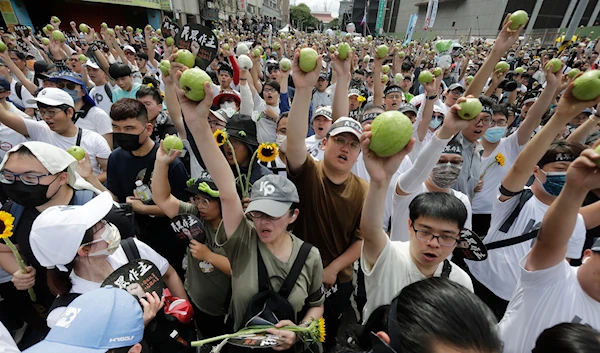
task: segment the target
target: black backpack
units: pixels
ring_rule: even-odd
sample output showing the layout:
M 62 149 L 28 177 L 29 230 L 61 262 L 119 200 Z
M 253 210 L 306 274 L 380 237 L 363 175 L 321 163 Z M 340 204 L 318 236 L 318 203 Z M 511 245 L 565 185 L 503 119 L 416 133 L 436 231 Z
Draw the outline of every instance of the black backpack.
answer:
M 312 247 L 311 244 L 304 242 L 301 247 L 297 256 L 290 270 L 279 291 L 275 292 L 271 287 L 267 270 L 257 245 L 258 270 L 259 280 L 259 292 L 253 296 L 249 304 L 242 323 L 245 325 L 257 316 L 274 324 L 279 321 L 287 319 L 295 323 L 297 322 L 295 311 L 287 299 L 289 296 L 300 274 Z

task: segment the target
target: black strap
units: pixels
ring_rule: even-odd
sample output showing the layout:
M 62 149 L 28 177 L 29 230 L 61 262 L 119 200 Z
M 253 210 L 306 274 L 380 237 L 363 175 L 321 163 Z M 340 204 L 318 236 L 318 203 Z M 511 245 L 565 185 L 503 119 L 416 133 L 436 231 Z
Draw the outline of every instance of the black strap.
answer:
M 521 194 L 518 205 L 512 212 L 499 229 L 502 233 L 507 233 L 514 222 L 519 215 L 526 202 L 533 196 L 533 192 L 529 189 L 525 189 Z
M 21 100 L 22 100 L 22 92 L 23 84 L 19 81 L 17 81 L 15 85 L 15 89 L 17 97 Z M 23 103 L 25 103 L 24 101 Z
M 78 130 L 76 142 L 76 146 L 80 146 L 82 135 L 82 129 L 80 128 L 78 128 Z
M 146 169 L 146 170 L 142 183 L 146 185 L 150 185 L 150 181 L 153 171 L 155 164 L 156 155 L 157 151 L 157 148 L 154 148 L 151 153 L 151 158 L 149 159 L 149 163 Z
M 127 238 L 122 240 L 120 243 L 126 255 L 129 262 L 131 262 L 140 259 L 141 257 L 138 250 L 137 246 L 134 241 L 134 238 L 130 237 L 132 238 Z
M 309 254 L 312 247 L 311 244 L 304 242 L 301 247 L 289 273 L 283 283 L 278 293 L 280 295 L 285 298 L 288 298 L 299 276 Z M 266 290 L 270 290 L 269 276 L 257 243 L 259 286 L 259 292 Z
M 524 242 L 537 237 L 539 230 L 539 228 L 528 233 L 523 234 L 519 236 L 507 239 L 501 240 L 486 244 L 486 248 L 488 251 L 491 250 L 510 246 Z
M 95 106 L 93 104 L 85 103 L 80 110 L 77 110 L 74 115 L 72 119 L 75 124 L 80 118 L 85 118 L 90 110 Z
M 112 99 L 113 95 L 112 91 L 109 87 L 109 85 L 107 82 L 104 86 L 104 89 L 106 94 L 111 102 L 112 104 Z
M 451 264 L 449 260 L 445 259 L 443 263 L 443 267 L 442 269 L 441 276 L 439 277 L 445 278 L 449 278 L 452 268 Z

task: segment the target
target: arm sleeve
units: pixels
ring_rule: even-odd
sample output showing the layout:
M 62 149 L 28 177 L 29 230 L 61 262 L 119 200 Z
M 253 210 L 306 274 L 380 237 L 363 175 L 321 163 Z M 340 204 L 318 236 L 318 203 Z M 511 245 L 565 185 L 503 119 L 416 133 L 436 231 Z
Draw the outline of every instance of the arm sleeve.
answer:
M 240 85 L 241 104 L 240 105 L 240 114 L 245 115 L 252 116 L 253 109 L 254 105 L 254 101 L 252 95 L 252 93 L 250 88 L 247 83 L 246 85 Z
M 422 184 L 427 178 L 438 161 L 442 153 L 444 148 L 451 139 L 439 139 L 435 134 L 430 141 L 424 147 L 412 166 L 406 173 L 402 174 L 398 180 L 398 185 L 400 189 L 406 193 L 414 193 L 422 187 Z
M 289 97 L 289 93 L 287 92 L 280 95 L 280 100 L 279 104 L 280 112 L 287 112 L 290 110 Z
M 236 86 L 239 84 L 240 78 L 240 72 L 239 67 L 236 60 L 235 56 L 230 56 L 229 59 L 230 62 L 233 70 L 233 82 Z

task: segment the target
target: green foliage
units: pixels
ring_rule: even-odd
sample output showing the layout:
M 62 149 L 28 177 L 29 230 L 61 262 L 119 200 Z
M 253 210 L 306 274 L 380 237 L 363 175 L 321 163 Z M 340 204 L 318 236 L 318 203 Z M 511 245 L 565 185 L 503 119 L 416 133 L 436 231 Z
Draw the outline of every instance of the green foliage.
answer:
M 296 6 L 290 6 L 290 19 L 295 27 L 299 27 L 297 23 L 301 23 L 302 28 L 312 27 L 315 28 L 319 25 L 319 21 L 312 15 L 309 7 L 305 3 L 301 3 Z

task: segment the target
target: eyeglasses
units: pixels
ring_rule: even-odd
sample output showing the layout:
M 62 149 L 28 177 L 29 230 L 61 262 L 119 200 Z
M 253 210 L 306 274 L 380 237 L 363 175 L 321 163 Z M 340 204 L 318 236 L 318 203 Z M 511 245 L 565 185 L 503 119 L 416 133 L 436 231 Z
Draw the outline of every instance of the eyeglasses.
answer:
M 210 204 L 210 200 L 209 200 L 206 198 L 198 196 L 193 196 L 195 197 L 190 197 L 190 202 L 198 207 L 202 209 L 206 209 L 208 208 Z
M 490 124 L 490 127 L 498 126 L 499 127 L 503 127 L 507 125 L 507 121 L 505 120 L 500 120 L 496 121 L 492 120 Z
M 260 219 L 264 218 L 271 221 L 275 221 L 280 219 L 284 216 L 283 215 L 279 217 L 273 217 L 266 214 L 262 212 L 256 211 L 247 212 L 249 213 L 250 217 L 256 219 Z
M 464 92 L 458 89 L 455 89 L 449 92 L 456 95 L 460 95 Z
M 77 84 L 74 83 L 69 81 L 58 81 L 56 84 L 58 89 L 59 88 L 61 89 L 65 87 L 66 87 L 71 90 L 74 90 L 77 85 Z
M 39 112 L 42 117 L 47 116 L 51 118 L 54 118 L 57 113 L 62 112 L 62 110 L 58 109 L 39 109 Z
M 489 117 L 484 117 L 486 118 L 482 118 L 478 121 L 477 121 L 476 125 L 479 125 L 481 122 L 484 126 L 487 125 L 490 127 L 494 126 L 494 124 L 493 120 Z
M 264 88 L 263 91 L 265 93 L 275 93 L 278 91 L 272 88 Z
M 436 238 L 441 246 L 450 247 L 455 246 L 459 240 L 451 236 L 441 236 L 435 235 L 427 231 L 421 230 L 417 230 L 412 224 L 412 227 L 415 232 L 417 239 L 429 242 Z
M 360 145 L 359 141 L 353 140 L 349 141 L 349 140 L 342 136 L 333 136 L 335 137 L 331 137 L 338 147 L 343 147 L 348 144 L 349 144 L 350 150 L 355 151 L 359 149 L 360 149 Z
M 19 174 L 13 173 L 5 170 L 0 172 L 0 183 L 7 184 L 13 184 L 16 180 L 20 180 L 24 184 L 30 186 L 36 185 L 40 184 L 40 178 L 53 175 L 52 173 L 44 174 L 40 175 L 32 173 L 25 173 Z M 59 175 L 54 179 L 56 180 L 60 175 Z

